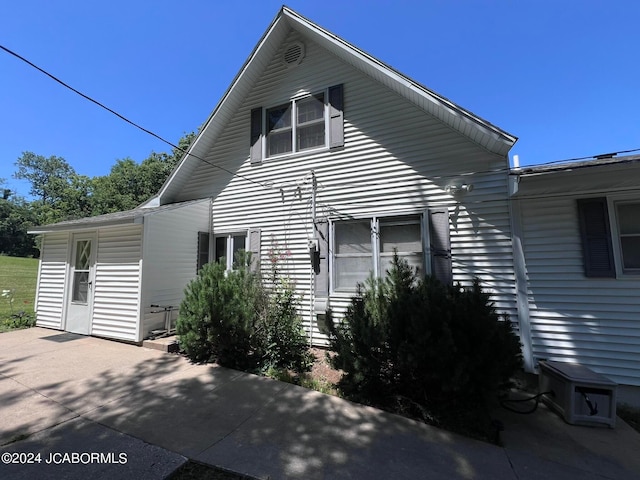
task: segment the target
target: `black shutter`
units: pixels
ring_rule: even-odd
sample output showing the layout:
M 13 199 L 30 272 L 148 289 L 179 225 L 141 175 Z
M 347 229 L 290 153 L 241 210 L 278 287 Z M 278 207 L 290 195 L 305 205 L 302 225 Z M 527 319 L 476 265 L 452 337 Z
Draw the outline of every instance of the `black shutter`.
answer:
M 210 236 L 208 232 L 198 232 L 198 239 L 197 252 L 198 250 L 197 259 L 197 272 L 206 264 L 209 262 L 209 242 Z
M 453 284 L 451 249 L 449 223 L 449 211 L 445 208 L 440 209 L 429 209 L 431 269 L 431 275 L 446 284 Z
M 577 203 L 585 273 L 586 277 L 598 277 L 615 278 L 615 268 L 607 204 L 605 196 L 600 198 L 579 199 Z
M 343 85 L 341 84 L 329 88 L 330 120 L 330 148 L 341 147 L 344 145 L 344 128 L 343 105 Z
M 314 236 L 319 239 L 319 261 L 317 264 L 315 282 L 315 293 L 316 297 L 328 297 L 329 293 L 329 224 L 327 220 L 317 220 L 314 224 Z
M 249 229 L 248 242 L 248 251 L 251 252 L 251 261 L 250 270 L 254 272 L 260 272 L 261 258 L 260 256 L 261 252 L 261 230 L 256 228 Z
M 251 124 L 250 147 L 250 159 L 252 165 L 260 164 L 262 160 L 262 107 L 253 109 L 251 110 Z

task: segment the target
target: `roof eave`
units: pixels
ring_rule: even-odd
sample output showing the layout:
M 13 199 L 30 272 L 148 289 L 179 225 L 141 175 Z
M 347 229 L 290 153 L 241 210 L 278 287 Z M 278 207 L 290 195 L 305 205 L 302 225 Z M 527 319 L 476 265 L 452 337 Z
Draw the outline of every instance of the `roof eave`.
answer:
M 179 179 L 188 175 L 194 167 L 191 166 L 196 158 L 206 155 L 206 151 L 199 151 L 205 136 L 209 136 L 208 141 L 215 141 L 222 127 L 215 122 L 217 118 L 233 110 L 241 100 L 235 97 L 242 97 L 246 90 L 250 88 L 247 72 L 254 68 L 259 68 L 259 60 L 265 50 L 273 49 L 280 40 L 278 33 L 287 32 L 287 26 L 310 36 L 321 44 L 333 46 L 332 50 L 341 52 L 341 57 L 358 60 L 351 63 L 366 72 L 366 67 L 374 69 L 389 80 L 384 84 L 392 87 L 410 101 L 415 103 L 414 94 L 418 95 L 432 103 L 437 111 L 436 117 L 487 150 L 504 157 L 516 142 L 517 138 L 404 75 L 398 71 L 285 6 L 283 6 L 263 35 L 200 130 L 197 137 L 158 193 L 157 198 L 160 205 L 170 202 L 180 188 Z M 447 121 L 447 113 L 461 120 L 455 122 Z M 469 134 L 473 130 L 480 134 L 481 140 L 474 134 Z M 459 124 L 462 128 L 456 128 L 452 123 Z

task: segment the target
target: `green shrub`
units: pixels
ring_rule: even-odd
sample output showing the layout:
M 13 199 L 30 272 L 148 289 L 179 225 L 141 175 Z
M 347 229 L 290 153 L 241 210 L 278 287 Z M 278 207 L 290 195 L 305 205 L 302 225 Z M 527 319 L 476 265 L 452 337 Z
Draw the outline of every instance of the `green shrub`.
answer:
M 508 319 L 499 316 L 495 308 L 476 280 L 470 288 L 445 285 L 433 278 L 417 279 L 415 273 L 406 262 L 395 257 L 388 275 L 384 280 L 369 279 L 364 290 L 361 286 L 352 301 L 342 322 L 335 324 L 328 322 L 331 341 L 330 348 L 336 352 L 331 364 L 345 372 L 338 386 L 345 395 L 356 400 L 394 410 L 407 408 L 423 413 L 445 403 L 449 408 L 475 402 L 484 402 L 488 395 L 497 393 L 521 366 L 520 342 L 513 333 Z
M 34 313 L 30 312 L 20 311 L 21 312 L 14 313 L 8 316 L 4 323 L 8 328 L 12 329 L 29 328 L 35 326 L 36 322 L 36 318 Z
M 216 362 L 224 366 L 245 370 L 255 370 L 260 364 L 260 344 L 258 324 L 264 315 L 266 300 L 258 277 L 246 268 L 225 272 L 225 264 L 216 262 L 205 265 L 200 271 L 197 278 L 188 285 L 180 309 L 175 331 L 180 339 L 180 347 L 193 362 Z
M 273 277 L 270 289 L 264 287 L 259 276 L 249 270 L 250 256 L 241 256 L 237 263 L 241 268 L 226 273 L 224 263 L 209 263 L 199 271 L 198 276 L 186 288 L 176 326 L 176 332 L 179 336 L 181 349 L 193 362 L 216 362 L 223 366 L 253 372 L 265 372 L 270 369 L 292 370 L 298 372 L 308 371 L 312 364 L 312 358 L 297 310 L 298 302 L 293 285 L 284 279 Z
M 269 300 L 266 318 L 264 325 L 265 335 L 263 360 L 262 369 L 275 369 L 292 370 L 299 373 L 309 371 L 313 363 L 313 356 L 309 350 L 308 339 L 303 329 L 300 316 L 297 311 L 299 305 L 299 301 L 293 285 L 287 279 L 280 279 L 269 293 Z

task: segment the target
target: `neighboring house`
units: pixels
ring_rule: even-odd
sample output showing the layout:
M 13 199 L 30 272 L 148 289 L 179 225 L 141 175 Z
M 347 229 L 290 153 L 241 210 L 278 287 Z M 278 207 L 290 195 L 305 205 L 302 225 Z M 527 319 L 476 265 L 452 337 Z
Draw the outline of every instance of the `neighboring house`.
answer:
M 321 322 L 328 307 L 340 319 L 357 287 L 371 273 L 383 276 L 394 249 L 422 272 L 431 273 L 446 281 L 468 285 L 478 276 L 500 312 L 508 314 L 517 331 L 519 324 L 510 214 L 508 153 L 516 138 L 405 76 L 283 6 L 180 162 L 157 196 L 136 210 L 37 228 L 43 239 L 36 310 L 39 325 L 138 342 L 158 326 L 158 315 L 152 313 L 151 304 L 179 305 L 183 289 L 203 262 L 225 258 L 231 270 L 234 251 L 248 249 L 265 275 L 275 254 L 279 254 L 280 269 L 294 281 L 299 294 L 304 325 L 314 345 L 326 345 Z
M 615 158 L 600 157 L 590 161 L 528 167 L 513 171 L 514 183 L 513 207 L 514 219 L 514 244 L 518 266 L 520 319 L 522 340 L 530 345 L 531 363 L 535 366 L 540 359 L 582 363 L 622 385 L 640 387 L 640 155 Z M 622 388 L 622 398 L 633 394 L 634 389 Z M 639 389 L 635 389 L 636 400 L 628 400 L 637 403 Z

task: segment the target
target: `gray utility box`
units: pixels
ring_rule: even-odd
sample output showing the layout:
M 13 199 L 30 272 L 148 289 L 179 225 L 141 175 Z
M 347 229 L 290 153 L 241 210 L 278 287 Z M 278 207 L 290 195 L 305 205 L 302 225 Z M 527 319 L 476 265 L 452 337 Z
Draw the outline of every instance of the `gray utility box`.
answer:
M 550 361 L 540 361 L 539 389 L 541 393 L 553 391 L 553 394 L 545 394 L 542 398 L 546 405 L 560 413 L 568 424 L 591 426 L 606 425 L 614 429 L 616 418 L 616 396 L 617 384 L 604 376 L 592 371 L 587 367 L 579 364 Z

